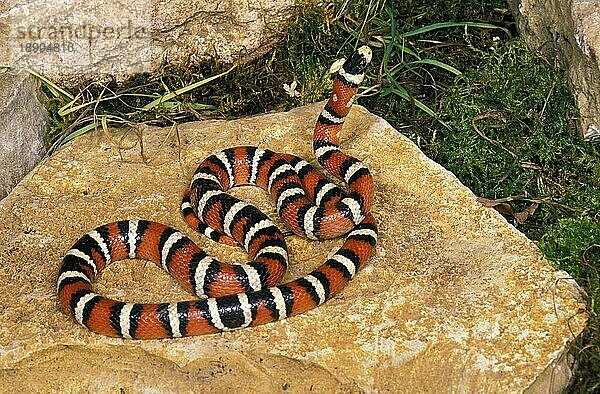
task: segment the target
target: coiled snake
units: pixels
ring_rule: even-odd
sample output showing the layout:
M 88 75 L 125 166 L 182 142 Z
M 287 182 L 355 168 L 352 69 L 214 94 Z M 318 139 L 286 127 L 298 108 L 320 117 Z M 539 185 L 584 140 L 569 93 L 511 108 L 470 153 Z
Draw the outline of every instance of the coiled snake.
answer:
M 367 261 L 376 244 L 378 228 L 370 211 L 373 200 L 373 184 L 370 172 L 360 161 L 339 150 L 337 133 L 341 128 L 371 57 L 371 50 L 363 45 L 347 59 L 335 77 L 332 95 L 318 118 L 314 131 L 313 146 L 316 157 L 323 168 L 333 176 L 347 184 L 347 193 L 330 182 L 302 158 L 249 146 L 230 148 L 209 156 L 197 167 L 181 206 L 185 220 L 194 229 L 221 243 L 243 246 L 252 260 L 246 264 L 223 264 L 209 256 L 179 231 L 158 223 L 142 220 L 127 220 L 102 225 L 80 238 L 66 254 L 58 275 L 57 286 L 61 306 L 79 323 L 93 331 L 104 335 L 132 339 L 158 339 L 215 333 L 272 322 L 302 313 L 323 303 L 339 291 Z M 92 289 L 93 280 L 109 263 L 127 258 L 150 260 L 163 267 L 187 290 L 201 299 L 193 301 L 149 304 L 120 302 L 96 294 Z M 239 185 L 256 185 L 268 191 L 275 199 L 277 211 L 292 232 L 313 239 L 335 238 L 346 234 L 345 242 L 334 255 L 309 274 L 285 284 L 277 285 L 284 276 L 288 263 L 288 253 L 283 234 L 268 217 L 256 208 L 225 193 L 229 188 Z

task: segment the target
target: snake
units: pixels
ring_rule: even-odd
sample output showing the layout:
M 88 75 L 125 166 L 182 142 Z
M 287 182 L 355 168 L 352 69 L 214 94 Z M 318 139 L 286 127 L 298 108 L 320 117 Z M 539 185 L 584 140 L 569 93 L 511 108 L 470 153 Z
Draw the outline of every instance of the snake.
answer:
M 172 227 L 146 220 L 123 220 L 102 225 L 81 237 L 64 256 L 57 278 L 57 292 L 62 309 L 81 325 L 98 334 L 127 339 L 163 339 L 217 333 L 274 322 L 300 314 L 321 305 L 341 290 L 367 262 L 377 243 L 377 224 L 371 212 L 374 195 L 373 177 L 364 163 L 340 150 L 338 134 L 349 112 L 372 55 L 368 46 L 361 46 L 344 61 L 334 78 L 331 95 L 317 119 L 313 134 L 313 150 L 319 164 L 331 177 L 324 176 L 307 161 L 294 155 L 251 146 L 227 148 L 204 159 L 196 169 L 182 199 L 181 212 L 186 223 L 196 231 L 219 243 L 245 248 L 250 260 L 246 263 L 222 263 L 201 250 L 190 238 Z M 114 300 L 94 292 L 93 283 L 102 270 L 112 263 L 123 259 L 136 259 L 154 262 L 168 272 L 184 289 L 198 298 L 188 301 L 157 303 L 137 303 Z M 231 187 L 254 184 L 270 193 L 275 203 L 277 212 L 291 232 L 315 241 L 345 236 L 342 246 L 321 265 L 308 274 L 284 284 L 280 284 L 287 270 L 289 255 L 284 234 L 268 216 L 252 205 L 236 198 L 227 192 Z

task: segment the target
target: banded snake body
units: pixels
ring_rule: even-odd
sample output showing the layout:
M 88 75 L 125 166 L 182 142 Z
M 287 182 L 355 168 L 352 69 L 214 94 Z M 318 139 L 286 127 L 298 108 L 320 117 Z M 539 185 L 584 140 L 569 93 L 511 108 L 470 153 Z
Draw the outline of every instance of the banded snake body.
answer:
M 129 339 L 161 339 L 215 333 L 268 323 L 303 313 L 325 302 L 347 284 L 369 258 L 377 242 L 377 226 L 370 212 L 373 201 L 373 183 L 371 174 L 363 162 L 340 151 L 338 136 L 371 57 L 371 50 L 363 45 L 346 60 L 334 79 L 332 95 L 315 123 L 313 148 L 319 163 L 328 173 L 347 184 L 347 192 L 330 182 L 303 158 L 250 146 L 229 148 L 208 157 L 199 165 L 184 196 L 181 208 L 185 220 L 191 227 L 218 242 L 244 247 L 252 261 L 246 264 L 227 264 L 210 257 L 179 231 L 158 223 L 142 220 L 126 220 L 102 225 L 80 238 L 66 254 L 58 275 L 57 288 L 62 308 L 80 324 L 97 333 Z M 113 262 L 129 258 L 149 260 L 164 268 L 189 292 L 200 298 L 193 301 L 162 303 L 126 303 L 106 298 L 93 291 L 92 284 L 103 268 Z M 292 232 L 313 239 L 326 239 L 346 235 L 345 241 L 338 251 L 312 272 L 288 283 L 279 285 L 288 265 L 288 251 L 283 234 L 266 215 L 253 206 L 226 193 L 229 188 L 240 185 L 256 185 L 268 191 L 275 199 L 277 211 Z

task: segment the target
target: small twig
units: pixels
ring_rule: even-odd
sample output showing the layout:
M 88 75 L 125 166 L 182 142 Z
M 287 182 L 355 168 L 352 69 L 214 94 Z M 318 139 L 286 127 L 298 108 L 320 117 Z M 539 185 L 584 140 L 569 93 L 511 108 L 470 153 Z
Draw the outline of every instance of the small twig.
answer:
M 523 161 L 521 161 L 520 164 L 521 167 L 525 169 L 541 170 L 544 168 L 534 163 Z
M 521 201 L 540 204 L 544 204 L 556 206 L 563 209 L 568 210 L 572 212 L 577 212 L 578 209 L 570 207 L 569 206 L 552 201 L 547 198 L 529 198 L 524 195 L 514 195 L 492 200 L 479 197 L 477 198 L 478 202 L 484 204 L 492 202 L 496 204 L 506 203 L 514 201 Z
M 179 139 L 178 129 L 176 121 L 175 123 L 174 121 L 169 131 L 162 141 L 159 145 L 156 152 L 150 157 L 148 158 L 143 158 L 144 162 L 144 164 L 150 164 L 159 154 L 162 148 L 171 136 L 174 130 L 178 139 Z
M 521 200 L 526 198 L 526 196 L 524 195 L 515 195 L 513 196 L 509 196 L 507 197 L 490 200 L 491 199 L 486 199 L 482 197 L 478 197 L 477 200 L 480 202 L 488 201 L 500 204 L 500 203 L 504 203 L 508 202 Z
M 491 112 L 493 113 L 483 114 L 476 116 L 472 120 L 472 126 L 476 133 L 489 143 L 501 149 L 511 155 L 513 161 L 510 166 L 514 166 L 518 160 L 517 155 L 509 149 L 504 146 L 499 142 L 490 138 L 481 131 L 477 126 L 476 121 L 489 118 L 494 118 L 506 123 L 506 121 L 499 113 Z M 497 183 L 496 186 L 500 185 L 503 182 L 510 176 L 510 168 Z
M 350 0 L 345 0 L 341 7 L 340 7 L 332 21 L 332 22 L 336 22 L 342 15 L 344 15 L 348 5 L 349 1 Z
M 538 115 L 538 122 L 541 122 L 541 118 L 542 118 L 550 98 L 553 93 L 555 87 L 556 81 L 553 81 L 548 93 L 544 101 L 544 103 L 540 113 Z
M 472 126 L 478 135 L 480 135 L 484 140 L 493 145 L 501 149 L 511 155 L 515 162 L 517 161 L 517 155 L 509 149 L 504 146 L 499 142 L 490 138 L 483 133 L 477 126 L 476 122 L 480 120 L 491 118 L 497 119 L 506 124 L 506 121 L 500 114 L 493 112 L 491 113 L 483 114 L 476 116 L 472 119 Z
M 357 93 L 357 98 L 374 96 L 375 95 L 379 94 L 381 89 L 381 84 L 377 84 L 371 86 L 367 88 L 363 91 L 359 93 Z
M 591 268 L 597 269 L 594 264 L 595 262 L 594 263 L 590 263 L 588 257 L 588 253 L 591 253 L 592 250 L 597 249 L 600 251 L 600 244 L 596 243 L 590 245 L 583 251 L 582 256 L 582 260 Z

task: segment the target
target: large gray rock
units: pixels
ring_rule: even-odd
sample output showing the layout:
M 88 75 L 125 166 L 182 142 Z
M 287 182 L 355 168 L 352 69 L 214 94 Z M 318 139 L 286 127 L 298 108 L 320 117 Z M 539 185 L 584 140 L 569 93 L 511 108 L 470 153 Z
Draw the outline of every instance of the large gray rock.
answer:
M 600 140 L 600 2 L 596 0 L 592 1 L 580 0 L 519 0 L 511 2 L 519 30 L 527 43 L 532 50 L 540 52 L 561 68 L 565 69 L 578 107 L 581 113 L 578 124 L 584 138 L 588 140 Z
M 63 255 L 81 235 L 102 223 L 129 218 L 146 218 L 177 227 L 222 261 L 244 262 L 247 257 L 240 249 L 216 245 L 188 229 L 179 212 L 180 198 L 197 164 L 211 153 L 230 146 L 250 144 L 314 159 L 311 135 L 315 120 L 322 107 L 323 102 L 291 111 L 232 121 L 203 121 L 178 126 L 178 135 L 170 128 L 141 128 L 134 131 L 95 132 L 74 141 L 45 161 L 0 204 L 0 352 L 0 386 L 26 392 L 270 392 L 435 392 L 559 393 L 571 376 L 567 354 L 569 343 L 586 323 L 585 305 L 574 280 L 550 267 L 534 244 L 505 221 L 497 212 L 478 203 L 475 196 L 446 170 L 423 155 L 417 147 L 380 118 L 357 106 L 352 110 L 341 134 L 341 148 L 362 160 L 372 170 L 375 186 L 374 215 L 379 224 L 379 242 L 373 257 L 341 293 L 315 310 L 286 320 L 249 329 L 208 336 L 145 342 L 102 337 L 82 328 L 59 309 L 55 281 Z M 137 261 L 126 261 L 108 266 L 95 286 L 100 293 L 124 300 L 150 302 L 191 299 L 159 267 Z M 289 236 L 291 262 L 287 280 L 311 271 L 339 247 L 342 240 L 315 242 Z M 232 191 L 275 217 L 273 203 L 257 188 L 237 188 Z
M 0 199 L 4 198 L 12 189 L 41 159 L 45 153 L 44 142 L 44 137 L 48 130 L 47 113 L 38 99 L 39 89 L 38 81 L 27 72 L 0 72 Z
M 251 59 L 273 43 L 273 35 L 290 16 L 294 0 L 233 0 L 213 1 L 205 0 L 183 1 L 142 0 L 122 1 L 95 0 L 90 2 L 47 0 L 25 2 L 11 0 L 0 4 L 0 64 L 24 67 L 34 67 L 55 81 L 60 80 L 68 86 L 86 79 L 102 80 L 115 76 L 119 81 L 141 72 L 154 72 L 165 62 L 187 66 L 212 57 L 223 63 L 230 63 L 241 57 Z

